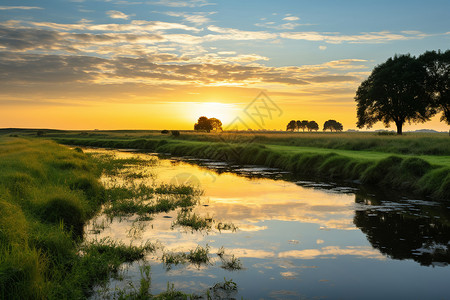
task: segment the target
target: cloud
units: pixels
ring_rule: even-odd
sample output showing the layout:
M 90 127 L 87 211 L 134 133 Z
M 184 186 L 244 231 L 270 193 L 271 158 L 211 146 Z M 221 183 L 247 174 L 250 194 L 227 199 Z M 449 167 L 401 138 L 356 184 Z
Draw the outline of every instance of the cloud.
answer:
M 109 10 L 111 11 L 107 11 L 106 13 L 110 18 L 117 19 L 128 19 L 129 17 L 130 16 L 122 12 L 113 10 Z
M 3 22 L 2 25 L 9 26 L 20 27 L 20 24 L 23 24 L 22 27 L 27 28 L 23 25 L 30 25 L 34 27 L 47 28 L 60 31 L 99 31 L 122 32 L 135 32 L 133 33 L 154 32 L 160 30 L 181 30 L 197 32 L 201 31 L 200 29 L 182 24 L 158 21 L 134 20 L 127 24 L 118 24 L 114 23 L 106 24 L 77 23 L 73 24 L 64 24 L 49 22 L 31 22 L 11 21 Z
M 321 45 L 320 47 L 319 45 L 319 50 L 326 50 L 327 48 L 327 46 L 325 46 Z
M 304 32 L 293 32 L 281 33 L 280 35 L 282 38 L 298 40 L 315 41 L 323 41 L 327 43 L 338 44 L 346 42 L 349 43 L 384 43 L 392 41 L 405 40 L 417 39 L 421 39 L 429 35 L 419 32 L 413 32 L 405 33 L 405 30 L 401 33 L 393 33 L 389 31 L 383 31 L 377 32 L 363 33 L 355 35 L 344 35 L 337 33 Z
M 206 16 L 214 14 L 217 12 L 198 12 L 194 13 L 178 12 L 165 12 L 162 14 L 164 14 L 175 17 L 180 17 L 184 19 L 185 21 L 196 24 L 200 25 L 206 23 L 208 23 L 212 20 Z
M 206 29 L 213 32 L 219 33 L 222 35 L 207 35 L 203 38 L 208 41 L 223 40 L 262 40 L 273 39 L 277 38 L 277 34 L 265 32 L 266 31 L 245 31 L 237 29 L 231 28 L 225 28 L 212 25 Z
M 13 10 L 17 9 L 22 10 L 28 10 L 39 9 L 43 9 L 42 7 L 26 6 L 0 6 L 0 10 Z
M 214 64 L 210 63 L 193 63 L 187 58 L 168 53 L 157 53 L 135 57 L 116 57 L 108 59 L 82 55 L 77 56 L 69 55 L 52 55 L 3 52 L 0 57 L 0 70 L 3 75 L 1 79 L 3 84 L 12 83 L 33 83 L 46 82 L 50 83 L 73 82 L 82 82 L 90 84 L 100 84 L 123 83 L 129 82 L 147 84 L 165 84 L 169 83 L 180 84 L 214 85 L 221 84 L 236 85 L 234 84 L 246 85 L 266 83 L 271 83 L 285 85 L 306 85 L 319 83 L 352 82 L 359 80 L 359 77 L 320 72 L 315 75 L 313 71 L 306 72 L 297 67 L 280 67 L 250 66 L 234 64 L 244 62 L 266 59 L 257 55 L 237 56 L 228 58 L 229 63 Z M 183 64 L 168 64 L 169 61 L 177 61 Z
M 362 257 L 372 259 L 384 260 L 385 258 L 379 251 L 372 248 L 373 247 L 355 246 L 348 246 L 344 248 L 340 248 L 339 246 L 331 246 L 327 247 L 324 247 L 320 249 L 290 250 L 292 251 L 279 252 L 278 257 L 283 258 L 308 259 L 316 259 L 321 257 L 338 256 L 348 255 L 353 256 Z
M 300 19 L 301 18 L 293 16 L 290 16 L 283 18 L 283 20 L 288 21 L 296 21 Z
M 166 6 L 171 7 L 188 7 L 192 8 L 197 7 L 201 7 L 211 5 L 215 5 L 215 3 L 211 3 L 206 0 L 192 0 L 188 1 L 168 0 L 161 0 L 159 1 L 151 2 L 147 2 L 147 4 L 158 5 Z

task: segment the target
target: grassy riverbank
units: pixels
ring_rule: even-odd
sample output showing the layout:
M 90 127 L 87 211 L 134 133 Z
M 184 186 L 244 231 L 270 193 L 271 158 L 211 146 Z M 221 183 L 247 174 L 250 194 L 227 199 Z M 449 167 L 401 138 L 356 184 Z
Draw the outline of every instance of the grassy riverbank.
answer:
M 131 148 L 177 155 L 185 155 L 229 161 L 244 164 L 255 164 L 284 169 L 300 175 L 315 176 L 340 180 L 351 180 L 390 189 L 403 190 L 436 199 L 450 199 L 450 141 L 447 135 L 413 135 L 405 137 L 383 136 L 372 134 L 314 134 L 291 133 L 284 135 L 280 133 L 272 136 L 267 134 L 253 135 L 248 133 L 238 134 L 202 134 L 194 133 L 176 138 L 155 133 L 147 134 L 145 138 L 132 138 L 136 135 L 121 134 L 120 133 L 86 136 L 60 136 L 54 139 L 63 144 L 118 148 Z
M 76 264 L 76 243 L 82 231 L 84 222 L 96 212 L 100 206 L 104 195 L 104 189 L 97 180 L 101 172 L 86 155 L 59 145 L 53 142 L 44 140 L 8 139 L 0 138 L 0 239 L 1 243 L 0 254 L 0 299 L 37 299 L 46 298 L 67 282 L 67 275 L 78 266 L 71 269 L 69 265 Z M 76 295 L 77 289 L 71 285 Z
M 152 213 L 172 210 L 179 206 L 192 205 L 193 194 L 198 192 L 189 187 L 164 185 L 142 190 L 124 187 L 105 188 L 100 183 L 99 178 L 102 173 L 110 174 L 117 172 L 127 164 L 135 161 L 120 160 L 105 158 L 94 158 L 85 154 L 79 149 L 72 150 L 48 140 L 13 138 L 0 137 L 0 299 L 82 299 L 88 297 L 95 285 L 105 282 L 118 271 L 121 264 L 143 259 L 146 253 L 155 250 L 151 242 L 139 246 L 126 244 L 108 239 L 88 242 L 83 241 L 83 228 L 87 221 L 97 213 L 103 204 L 121 213 L 127 213 L 126 206 L 121 205 L 126 199 L 140 197 L 147 199 L 154 198 L 154 205 L 140 205 L 142 217 L 150 218 Z

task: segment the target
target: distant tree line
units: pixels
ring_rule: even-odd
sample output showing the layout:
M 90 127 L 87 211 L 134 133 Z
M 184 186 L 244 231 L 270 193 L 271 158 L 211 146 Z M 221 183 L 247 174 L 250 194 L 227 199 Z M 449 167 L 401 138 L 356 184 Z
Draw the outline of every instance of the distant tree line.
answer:
M 300 121 L 291 120 L 287 125 L 286 131 L 291 131 L 296 131 L 294 130 L 300 131 L 301 128 L 303 132 L 306 130 L 310 132 L 313 131 L 318 131 L 319 127 L 318 123 L 314 121 L 310 121 L 306 120 Z M 341 123 L 334 120 L 329 120 L 325 122 L 323 126 L 323 130 L 337 131 L 341 131 L 343 130 L 343 126 Z
M 427 121 L 436 114 L 442 113 L 441 120 L 450 125 L 450 49 L 445 52 L 437 51 L 428 51 L 418 57 L 408 55 L 397 55 L 374 68 L 368 79 L 362 82 L 356 93 L 355 100 L 357 104 L 357 128 L 370 127 L 381 120 L 387 128 L 393 121 L 397 128 L 397 134 L 401 135 L 404 123 L 418 123 Z
M 208 118 L 202 115 L 194 125 L 194 130 L 199 131 L 205 131 L 209 133 L 211 130 L 218 131 L 222 131 L 222 123 L 219 119 L 215 118 Z

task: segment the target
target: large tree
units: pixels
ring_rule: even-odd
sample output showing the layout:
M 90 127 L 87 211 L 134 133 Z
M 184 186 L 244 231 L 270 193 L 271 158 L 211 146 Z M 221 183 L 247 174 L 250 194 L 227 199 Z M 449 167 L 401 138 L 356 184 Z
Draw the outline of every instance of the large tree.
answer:
M 382 121 L 386 127 L 389 127 L 391 122 L 394 122 L 397 128 L 397 134 L 402 134 L 402 129 L 405 122 L 424 122 L 430 119 L 433 112 L 428 104 L 428 100 L 426 96 L 424 85 L 426 74 L 425 70 L 417 59 L 409 55 L 400 55 L 393 58 L 389 58 L 386 62 L 375 67 L 368 79 L 362 82 L 357 91 L 355 99 L 357 103 L 357 127 L 362 128 L 365 126 L 370 129 L 377 121 Z
M 420 62 L 425 69 L 426 73 L 426 81 L 425 85 L 427 94 L 429 98 L 431 106 L 441 112 L 442 112 L 441 121 L 445 121 L 450 126 L 450 49 L 445 52 L 427 51 L 418 58 Z

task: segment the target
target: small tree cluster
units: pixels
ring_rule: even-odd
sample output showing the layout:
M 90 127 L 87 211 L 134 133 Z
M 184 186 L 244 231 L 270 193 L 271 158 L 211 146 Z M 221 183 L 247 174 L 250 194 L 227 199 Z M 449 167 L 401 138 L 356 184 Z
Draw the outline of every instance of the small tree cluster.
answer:
M 298 132 L 301 128 L 304 132 L 306 128 L 309 131 L 315 131 L 319 130 L 319 125 L 314 121 L 309 121 L 305 120 L 303 121 L 299 121 L 291 120 L 288 124 L 286 130 L 289 131 L 293 131 L 297 130 Z
M 329 120 L 325 122 L 323 126 L 323 131 L 330 130 L 332 132 L 333 130 L 337 132 L 338 131 L 342 131 L 343 129 L 343 125 L 335 120 Z
M 222 131 L 222 123 L 219 119 L 215 118 L 208 118 L 204 116 L 201 116 L 195 124 L 194 126 L 194 130 L 199 131 L 205 131 L 209 133 L 212 130 L 218 131 Z

